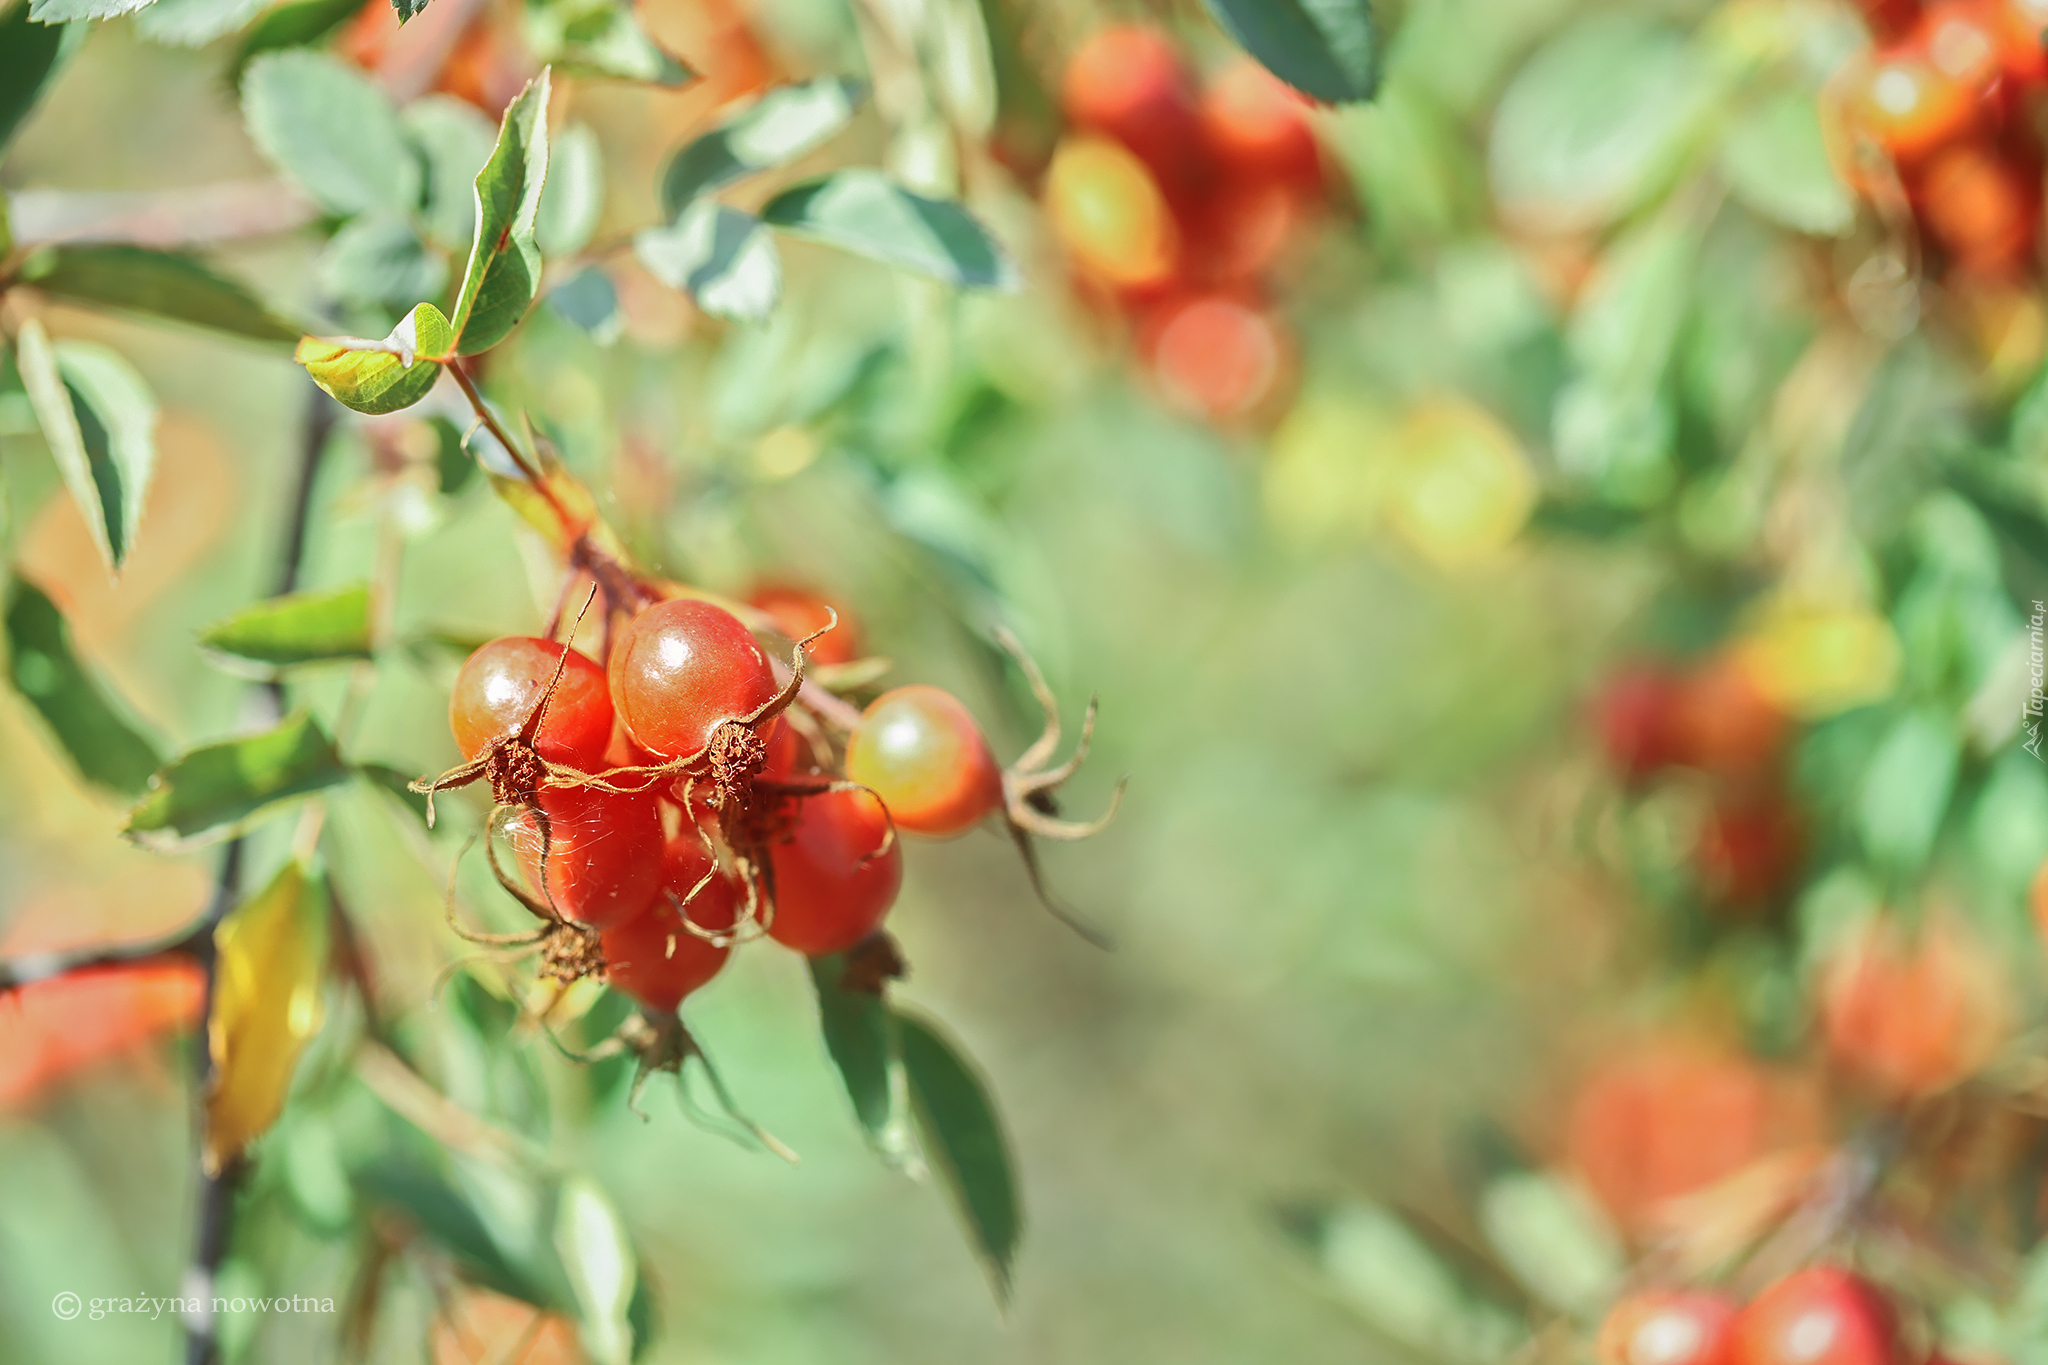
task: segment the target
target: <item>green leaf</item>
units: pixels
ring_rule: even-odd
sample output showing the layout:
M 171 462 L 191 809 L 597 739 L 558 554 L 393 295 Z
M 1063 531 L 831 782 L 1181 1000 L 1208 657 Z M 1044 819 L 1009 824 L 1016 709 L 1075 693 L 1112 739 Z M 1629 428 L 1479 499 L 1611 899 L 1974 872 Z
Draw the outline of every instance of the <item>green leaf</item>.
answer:
M 149 41 L 165 46 L 200 47 L 241 28 L 265 8 L 271 0 L 154 0 L 137 14 L 134 22 L 137 32 Z
M 1369 0 L 1204 0 L 1212 15 L 1254 58 L 1282 80 L 1314 98 L 1331 104 L 1370 100 L 1378 88 L 1383 53 L 1377 24 Z
M 226 77 L 232 87 L 239 88 L 248 64 L 263 53 L 316 43 L 353 17 L 367 0 L 296 0 L 272 9 L 259 18 L 244 37 L 227 67 Z
M 610 345 L 623 332 L 624 321 L 616 289 L 608 275 L 600 268 L 593 266 L 581 271 L 551 291 L 547 297 L 549 306 L 601 345 Z
M 366 583 L 336 589 L 294 593 L 250 605 L 202 631 L 199 642 L 209 650 L 270 668 L 342 660 L 366 659 L 372 657 L 369 590 Z
M 866 93 L 862 82 L 840 77 L 827 77 L 770 91 L 716 128 L 689 143 L 671 159 L 663 175 L 661 191 L 664 214 L 673 221 L 698 196 L 744 176 L 793 161 L 826 142 L 847 126 Z
M 1728 125 L 1720 151 L 1720 166 L 1734 195 L 1753 211 L 1802 233 L 1839 237 L 1854 225 L 1854 201 L 1829 158 L 1814 98 L 1808 93 L 1785 91 L 1739 110 Z
M 64 342 L 52 347 L 38 319 L 28 319 L 18 332 L 16 353 L 22 379 L 48 445 L 110 571 L 117 573 L 133 547 L 155 463 L 154 431 L 157 418 L 156 402 L 140 377 L 118 353 L 92 343 Z
M 407 807 L 424 828 L 427 814 L 427 797 L 411 789 L 412 776 L 386 764 L 364 763 L 358 765 L 357 771 L 371 785 L 384 791 Z
M 1356 1202 L 1317 1208 L 1288 1220 L 1337 1293 L 1367 1321 L 1393 1341 L 1448 1365 L 1491 1365 L 1505 1359 L 1527 1334 L 1509 1311 L 1475 1294 L 1429 1243 L 1394 1212 L 1376 1203 Z
M 896 1081 L 901 1069 L 895 1019 L 878 991 L 847 990 L 842 984 L 848 961 L 843 953 L 808 959 L 817 998 L 822 1035 L 864 1131 L 873 1145 L 883 1153 L 902 1152 L 902 1117 L 898 1108 Z
M 15 4 L 0 14 L 0 150 L 5 146 L 86 35 L 87 26 L 44 23 L 31 13 L 31 6 Z
M 347 223 L 328 243 L 313 267 L 322 291 L 344 304 L 398 304 L 440 293 L 447 280 L 446 260 L 429 249 L 409 223 L 366 214 Z
M 449 249 L 467 248 L 474 238 L 476 215 L 475 180 L 493 152 L 495 133 L 487 118 L 466 100 L 446 95 L 428 95 L 407 106 L 402 118 L 426 165 L 424 221 L 433 240 Z
M 536 241 L 544 257 L 551 258 L 574 255 L 588 243 L 599 223 L 603 208 L 602 153 L 595 133 L 587 124 L 575 123 L 564 128 L 551 146 L 547 175 L 535 228 Z
M 18 692 L 36 709 L 86 781 L 124 796 L 139 794 L 162 761 L 157 749 L 128 716 L 126 707 L 74 652 L 67 625 L 55 604 L 34 584 L 17 575 L 8 589 L 5 619 L 11 681 Z
M 762 220 L 776 227 L 962 287 L 1009 290 L 1021 283 L 1016 267 L 998 243 L 976 219 L 957 203 L 929 199 L 901 188 L 876 171 L 854 168 L 796 186 L 774 197 L 761 211 Z
M 439 361 L 449 358 L 455 341 L 449 321 L 432 304 L 420 303 L 380 342 L 354 338 L 303 337 L 294 356 L 323 390 L 356 411 L 376 415 L 400 410 L 424 398 L 439 377 Z
M 460 355 L 473 355 L 496 345 L 516 327 L 537 294 L 543 260 L 534 236 L 548 162 L 547 107 L 550 90 L 549 72 L 545 67 L 506 108 L 493 155 L 475 179 L 477 227 L 462 286 L 450 318 Z
M 81 20 L 105 19 L 132 12 L 149 4 L 153 0 L 32 0 L 27 7 L 28 17 L 38 24 L 55 25 Z
M 242 80 L 242 108 L 251 136 L 265 156 L 327 210 L 344 216 L 374 210 L 401 217 L 414 212 L 420 201 L 421 170 L 397 111 L 388 96 L 366 75 L 333 56 L 300 48 L 266 53 L 251 60 Z
M 416 1229 L 459 1262 L 467 1275 L 480 1284 L 523 1302 L 553 1309 L 562 1307 L 540 1278 L 500 1248 L 470 1201 L 439 1173 L 405 1157 L 386 1152 L 350 1171 L 351 1181 L 358 1193 Z
M 634 239 L 635 255 L 651 274 L 677 290 L 690 294 L 705 312 L 727 318 L 758 320 L 771 314 L 779 297 L 781 284 L 780 258 L 770 235 L 753 214 L 705 199 L 690 206 L 675 224 L 642 230 Z
M 199 747 L 176 758 L 148 780 L 148 793 L 130 814 L 124 831 L 139 843 L 168 850 L 194 847 L 238 834 L 281 802 L 307 795 L 348 779 L 351 770 L 341 762 L 330 740 L 310 714 L 300 710 L 267 732 Z
M 266 342 L 293 342 L 301 330 L 276 315 L 246 287 L 219 274 L 190 256 L 135 245 L 64 245 L 37 252 L 24 267 L 23 278 L 46 292 L 72 301 L 117 308 Z
M 637 1259 L 628 1234 L 615 1208 L 599 1187 L 588 1176 L 574 1175 L 565 1180 L 559 1192 L 553 1242 L 576 1301 L 583 1346 L 595 1365 L 626 1365 L 632 1356 L 633 1332 L 626 1320 L 637 1282 Z
M 1564 1313 L 1590 1317 L 1611 1300 L 1626 1268 L 1626 1257 L 1614 1234 L 1583 1195 L 1551 1174 L 1526 1169 L 1501 1176 L 1489 1183 L 1479 1197 L 1478 1220 L 1487 1240 L 1505 1264 L 1541 1301 Z
M 540 58 L 569 74 L 632 81 L 667 88 L 679 87 L 695 79 L 695 73 L 654 41 L 636 19 L 633 5 L 613 0 L 558 0 L 551 4 L 530 4 L 525 7 L 527 47 Z
M 1706 72 L 1683 32 L 1651 16 L 1601 10 L 1568 27 L 1526 63 L 1501 97 L 1494 119 L 1489 154 L 1490 179 L 1503 212 L 1522 223 L 1547 231 L 1575 231 L 1599 227 L 1633 208 L 1673 174 L 1711 97 Z
M 1960 739 L 1950 718 L 1931 710 L 1910 710 L 1900 715 L 1879 744 L 1862 779 L 1855 809 L 1858 832 L 1872 861 L 1901 875 L 1911 875 L 1925 864 L 1948 805 L 1960 759 Z
M 929 1024 L 899 1011 L 895 1016 L 909 1094 L 928 1157 L 943 1177 L 970 1230 L 971 1236 L 990 1273 L 999 1301 L 1009 1300 L 1013 1262 L 1023 1226 L 1010 1157 L 998 1118 L 978 1075 L 949 1042 Z

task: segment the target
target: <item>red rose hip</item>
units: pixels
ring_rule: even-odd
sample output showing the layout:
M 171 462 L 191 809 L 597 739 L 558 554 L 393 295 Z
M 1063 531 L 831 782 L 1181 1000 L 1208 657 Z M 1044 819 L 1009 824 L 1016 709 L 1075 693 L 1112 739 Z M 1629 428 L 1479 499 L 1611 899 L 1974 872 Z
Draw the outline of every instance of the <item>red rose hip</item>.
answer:
M 929 685 L 912 685 L 887 691 L 867 708 L 847 744 L 846 767 L 848 779 L 871 789 L 884 803 L 897 827 L 929 835 L 952 835 L 967 829 L 1003 803 L 1001 773 L 974 717 L 953 695 Z
M 1896 1320 L 1891 1305 L 1879 1289 L 1859 1276 L 1840 1267 L 1818 1266 L 1791 1274 L 1763 1291 L 1737 1316 L 1732 1365 L 1895 1365 L 1899 1353 Z
M 531 637 L 503 637 L 479 647 L 461 667 L 450 695 L 450 728 L 466 759 L 477 759 L 496 742 L 520 732 L 560 666 L 561 677 L 548 701 L 535 737 L 535 749 L 543 759 L 589 771 L 603 767 L 614 715 L 603 668 L 586 656 L 553 641 Z
M 702 751 L 720 722 L 745 718 L 772 700 L 778 691 L 770 661 L 746 627 L 730 613 L 707 601 L 683 598 L 656 603 L 637 615 L 614 645 L 609 670 L 610 694 L 619 719 L 633 742 L 666 759 L 684 758 Z
M 683 923 L 683 916 L 700 929 L 725 932 L 735 926 L 743 891 L 722 873 L 712 876 L 686 905 L 681 904 L 715 866 L 693 831 L 687 831 L 667 843 L 661 890 L 648 910 L 604 932 L 601 939 L 609 983 L 647 1006 L 672 1013 L 684 998 L 713 978 L 729 958 L 731 945 L 715 945 Z
M 774 877 L 775 910 L 768 934 L 776 940 L 808 957 L 845 951 L 877 929 L 896 898 L 902 879 L 901 845 L 892 836 L 889 818 L 878 799 L 866 792 L 842 790 L 804 799 L 788 839 L 771 846 L 770 859 Z
M 530 887 L 542 888 L 541 814 L 547 822 L 545 893 L 543 897 L 565 918 L 603 929 L 638 915 L 655 898 L 663 879 L 663 830 L 655 797 L 647 794 L 617 794 L 591 788 L 543 787 L 537 795 L 538 809 L 522 809 L 507 822 L 508 833 Z
M 1613 1307 L 1602 1325 L 1595 1345 L 1599 1365 L 1730 1365 L 1736 1304 L 1723 1295 L 1704 1292 L 1653 1291 L 1627 1296 Z

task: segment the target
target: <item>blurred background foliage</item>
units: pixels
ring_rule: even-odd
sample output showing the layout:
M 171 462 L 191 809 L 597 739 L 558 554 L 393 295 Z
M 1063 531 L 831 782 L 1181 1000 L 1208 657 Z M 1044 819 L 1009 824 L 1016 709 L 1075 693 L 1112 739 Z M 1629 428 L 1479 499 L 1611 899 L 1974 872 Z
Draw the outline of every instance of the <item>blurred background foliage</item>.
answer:
M 2048 547 L 2048 391 L 2035 388 L 2048 333 L 2029 236 L 2020 252 L 1923 219 L 1928 197 L 1860 178 L 1851 79 L 1872 43 L 1864 15 L 1825 0 L 1418 0 L 1383 7 L 1385 75 L 1374 102 L 1311 112 L 1325 180 L 1257 269 L 1191 291 L 1238 309 L 1173 357 L 1187 289 L 1118 276 L 1048 187 L 1078 137 L 1057 111 L 1065 62 L 1110 20 L 1160 23 L 1195 71 L 1226 72 L 1236 50 L 1196 6 L 985 0 L 994 152 L 905 106 L 851 10 L 827 0 L 643 0 L 640 24 L 705 79 L 678 89 L 571 81 L 554 114 L 603 148 L 594 241 L 658 220 L 662 163 L 733 98 L 785 78 L 864 73 L 876 103 L 800 168 L 860 161 L 959 192 L 1022 263 L 1021 291 L 968 296 L 812 245 L 785 243 L 782 303 L 766 322 L 720 322 L 622 255 L 604 262 L 612 309 L 552 294 L 488 369 L 493 399 L 546 432 L 645 567 L 737 596 L 764 579 L 813 585 L 853 607 L 871 650 L 967 699 L 1007 760 L 1035 729 L 1031 700 L 986 641 L 996 623 L 1026 637 L 1070 706 L 1098 691 L 1104 719 L 1073 806 L 1097 810 L 1122 772 L 1131 796 L 1109 833 L 1047 856 L 1057 893 L 1119 941 L 1104 955 L 1044 917 L 1000 836 L 916 846 L 892 926 L 913 968 L 898 996 L 949 1020 L 1001 1098 L 1029 1224 L 1008 1320 L 994 1310 L 941 1197 L 872 1160 L 817 1038 L 802 965 L 764 947 L 740 953 L 689 1016 L 747 1109 L 804 1157 L 794 1168 L 688 1126 L 664 1091 L 635 1119 L 620 1066 L 568 1063 L 476 977 L 432 995 L 462 945 L 443 926 L 441 876 L 463 823 L 431 836 L 367 783 L 328 797 L 328 856 L 411 1061 L 448 1096 L 600 1183 L 631 1229 L 657 1301 L 650 1361 L 1492 1361 L 1550 1315 L 1595 1312 L 1648 1203 L 1852 1132 L 1869 1109 L 1820 1004 L 1821 966 L 1878 904 L 1954 931 L 2000 1014 L 1963 1071 L 2003 1068 L 2007 1108 L 2037 1104 L 2038 960 L 2026 890 L 2048 847 L 2048 780 L 2016 734 L 2027 696 L 2026 627 Z M 157 469 L 135 553 L 113 584 L 17 393 L 0 398 L 15 563 L 59 601 L 79 644 L 170 750 L 235 731 L 248 691 L 197 648 L 198 632 L 270 589 L 309 387 L 299 369 L 255 347 L 47 302 L 50 328 L 127 355 L 162 403 Z M 176 1044 L 146 1038 L 182 1013 L 139 992 L 0 1014 L 0 1357 L 19 1362 L 165 1359 L 172 1321 L 58 1322 L 51 1296 L 173 1293 L 187 1248 L 192 1150 Z M 540 628 L 557 591 L 552 557 L 421 423 L 339 426 L 317 486 L 303 585 L 340 586 L 389 565 L 388 649 L 353 707 L 351 756 L 418 775 L 457 761 L 443 718 L 461 641 Z M 271 180 L 226 79 L 241 33 L 182 47 L 153 32 L 146 16 L 97 24 L 0 163 L 20 239 L 141 195 Z M 282 1123 L 262 1141 L 225 1283 L 348 1300 L 399 1206 L 420 1136 L 373 1094 L 343 1044 L 351 1000 L 337 988 Z M 19 700 L 0 705 L 0 943 L 17 952 L 168 932 L 205 906 L 215 854 L 152 854 L 119 842 L 121 804 L 85 785 Z M 366 284 L 316 231 L 248 232 L 222 221 L 215 256 L 284 307 L 378 336 L 425 287 Z M 1997 1274 L 1924 1296 L 1964 1340 L 2017 1358 L 2042 1351 L 2037 1322 L 2002 1306 L 2034 1235 L 2042 1143 L 2018 1118 L 1996 1174 L 2023 1194 L 1956 1231 L 1999 1250 Z M 444 1257 L 394 1268 L 370 1340 L 338 1345 L 335 1318 L 270 1316 L 230 1327 L 235 1358 L 421 1360 L 453 1281 Z M 1732 661 L 1738 697 L 1707 696 L 1705 749 L 1650 753 L 1628 707 Z M 1526 1279 L 1495 1311 L 1438 1284 L 1405 1228 L 1427 1226 Z M 511 1225 L 523 1197 L 457 1157 L 445 1178 Z M 488 50 L 452 89 L 495 111 L 509 95 Z M 342 29 L 333 47 L 375 65 L 376 15 Z M 330 718 L 353 684 L 339 671 L 299 687 Z M 79 1021 L 123 1010 L 134 1026 L 96 1047 Z M 284 859 L 289 828 L 254 836 L 259 873 Z M 513 924 L 467 864 L 464 904 Z M 1201 368 L 1245 344 L 1253 378 Z M 476 7 L 501 33 L 519 33 L 519 7 Z M 1499 1175 L 1564 1172 L 1517 1195 Z

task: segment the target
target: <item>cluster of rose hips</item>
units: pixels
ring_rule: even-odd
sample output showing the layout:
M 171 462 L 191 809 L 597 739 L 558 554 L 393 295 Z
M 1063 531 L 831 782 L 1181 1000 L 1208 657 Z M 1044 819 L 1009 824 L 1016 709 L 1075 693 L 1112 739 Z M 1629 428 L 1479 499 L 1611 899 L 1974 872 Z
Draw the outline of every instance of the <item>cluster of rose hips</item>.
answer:
M 1881 206 L 1903 202 L 1927 236 L 1964 275 L 1992 278 L 2014 277 L 2034 265 L 2041 217 L 2043 157 L 2036 121 L 2043 90 L 2048 87 L 2047 0 L 1861 0 L 1877 45 L 1838 77 L 1829 90 L 1837 157 L 1849 182 Z
M 529 943 L 542 950 L 544 973 L 566 981 L 596 974 L 652 1010 L 669 1014 L 722 968 L 736 942 L 764 935 L 810 957 L 849 951 L 875 934 L 896 898 L 903 876 L 899 831 L 937 837 L 957 835 L 999 811 L 1022 848 L 1030 835 L 1074 839 L 1100 828 L 1055 819 L 1050 794 L 1077 766 L 1088 742 L 1064 765 L 1044 770 L 1058 737 L 1043 679 L 1019 656 L 1049 713 L 1047 736 L 1005 772 L 969 711 L 946 691 L 918 684 L 885 691 L 839 733 L 820 713 L 853 715 L 851 708 L 814 706 L 803 675 L 812 643 L 823 662 L 848 662 L 854 651 L 834 609 L 810 595 L 780 590 L 757 596 L 757 612 L 796 640 L 790 666 L 780 671 L 746 624 L 724 607 L 694 596 L 652 601 L 611 632 L 606 663 L 546 637 L 503 637 L 479 647 L 461 667 L 450 696 L 450 727 L 467 763 L 420 788 L 431 791 L 486 780 L 496 803 L 489 832 L 508 838 L 523 877 L 498 869 L 501 883 L 543 921 L 536 933 L 493 941 Z
M 1692 850 L 1699 885 L 1713 904 L 1737 910 L 1767 909 L 1797 870 L 1804 850 L 1802 822 L 1786 794 L 1782 759 L 1793 728 L 1789 716 L 1761 690 L 1737 656 L 1719 656 L 1687 669 L 1646 662 L 1623 667 L 1610 675 L 1594 703 L 1594 723 L 1609 763 L 1629 785 L 1639 787 L 1678 768 L 1705 778 L 1711 798 Z
M 1171 38 L 1152 27 L 1114 26 L 1094 34 L 1071 59 L 1062 82 L 1062 106 L 1069 127 L 1046 172 L 1043 195 L 1048 218 L 1082 279 L 1133 320 L 1141 354 L 1163 395 L 1176 405 L 1219 424 L 1244 419 L 1270 407 L 1282 391 L 1290 360 L 1290 341 L 1268 307 L 1263 283 L 1285 250 L 1326 201 L 1329 181 L 1306 99 L 1244 57 L 1202 86 Z
M 1713 1291 L 1650 1291 L 1627 1296 L 1612 1309 L 1598 1333 L 1597 1354 L 1602 1365 L 1946 1365 L 1939 1349 L 1912 1349 L 1888 1294 L 1860 1275 L 1835 1265 L 1817 1265 L 1783 1276 L 1745 1304 Z

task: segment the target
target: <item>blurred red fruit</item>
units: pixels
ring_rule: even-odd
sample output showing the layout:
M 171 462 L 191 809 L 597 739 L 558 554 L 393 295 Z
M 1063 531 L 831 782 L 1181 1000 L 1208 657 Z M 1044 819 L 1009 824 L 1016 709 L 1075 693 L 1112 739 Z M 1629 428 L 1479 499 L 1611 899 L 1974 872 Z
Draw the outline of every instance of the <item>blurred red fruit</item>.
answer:
M 1918 46 L 1900 45 L 1884 51 L 1853 77 L 1847 92 L 1845 111 L 1854 126 L 1900 161 L 1914 160 L 1962 134 L 1971 126 L 1979 105 L 1973 90 L 1939 70 Z
M 1918 17 L 1921 9 L 1920 0 L 1856 0 L 1857 6 L 1863 13 L 1874 35 L 1881 40 L 1888 39 L 1906 31 Z
M 1796 811 L 1777 793 L 1719 799 L 1711 809 L 1701 829 L 1694 853 L 1694 868 L 1704 892 L 1711 901 L 1735 908 L 1758 908 L 1774 902 L 1786 890 L 1801 861 L 1805 845 L 1803 825 Z
M 823 594 L 785 584 L 763 584 L 756 587 L 747 601 L 770 617 L 782 633 L 793 641 L 825 628 L 836 611 L 837 624 L 810 644 L 808 651 L 811 663 L 842 664 L 860 658 L 863 644 L 857 619 L 841 602 Z
M 2029 174 L 1993 147 L 1973 142 L 1942 149 L 1913 181 L 1913 198 L 1929 231 L 1970 273 L 1995 275 L 2010 273 L 2023 266 L 2033 251 L 2039 216 L 2041 192 L 2039 173 Z
M 196 1026 L 203 1005 L 204 979 L 193 962 L 167 960 L 124 967 L 83 971 L 30 984 L 0 996 L 0 1108 L 24 1106 L 51 1085 L 82 1068 L 130 1052 L 162 1033 Z
M 1654 1230 L 1664 1201 L 1697 1191 L 1736 1173 L 1766 1152 L 1805 1139 L 1812 1118 L 1792 1093 L 1746 1057 L 1696 1040 L 1668 1036 L 1640 1044 L 1601 1065 L 1581 1086 L 1570 1113 L 1567 1140 L 1569 1159 L 1623 1230 L 1635 1236 Z
M 1990 1059 L 2004 1039 L 2007 1025 L 2006 990 L 2001 970 L 1982 943 L 1951 915 L 1930 918 L 1914 940 L 1891 918 L 1875 919 L 1849 936 L 1829 958 L 1821 978 L 1820 1017 L 1828 1051 L 1833 1060 L 1885 1099 L 1903 1100 L 1938 1092 L 1968 1077 Z
M 1978 0 L 1975 8 L 1986 16 L 1996 40 L 2000 62 L 2006 76 L 2017 83 L 2033 84 L 2048 80 L 2048 44 L 2044 44 L 2044 33 L 2048 33 L 2048 0 Z
M 1202 96 L 1201 117 L 1208 144 L 1225 175 L 1241 182 L 1279 182 L 1307 196 L 1321 192 L 1324 170 L 1307 100 L 1248 57 L 1237 59 L 1214 80 Z
M 1602 1323 L 1596 1343 L 1598 1365 L 1731 1365 L 1732 1330 L 1737 1310 L 1736 1302 L 1723 1295 L 1705 1292 L 1653 1291 L 1630 1295 L 1616 1304 Z
M 1720 776 L 1744 779 L 1757 777 L 1775 766 L 1790 731 L 1790 717 L 1761 690 L 1750 670 L 1733 655 L 1712 659 L 1692 671 L 1683 681 L 1673 713 L 1673 742 L 1677 761 Z
M 1608 763 L 1626 780 L 1637 783 L 1670 765 L 1677 760 L 1675 720 L 1681 686 L 1678 674 L 1660 664 L 1642 663 L 1621 666 L 1610 674 L 1593 701 L 1592 718 Z
M 1186 214 L 1180 268 L 1184 282 L 1214 288 L 1240 287 L 1253 281 L 1278 259 L 1304 218 L 1303 200 L 1297 191 L 1281 182 L 1231 179 L 1219 186 L 1216 192 Z
M 1735 1323 L 1734 1365 L 1897 1365 L 1900 1353 L 1895 1314 L 1887 1298 L 1873 1285 L 1847 1270 L 1821 1265 L 1792 1274 L 1765 1289 L 1740 1312 Z
M 1146 164 L 1171 199 L 1197 190 L 1206 177 L 1205 144 L 1194 79 L 1172 39 L 1157 29 L 1136 25 L 1115 25 L 1099 31 L 1084 43 L 1067 66 L 1062 87 L 1062 107 L 1071 124 L 1120 142 Z
M 1964 3 L 1947 3 L 1928 10 L 1912 34 L 1910 43 L 1925 55 L 1936 71 L 1966 89 L 1974 98 L 1983 98 L 2003 72 L 2000 25 L 1991 7 Z
M 1219 425 L 1249 415 L 1275 394 L 1287 352 L 1278 323 L 1264 311 L 1234 296 L 1210 294 L 1166 302 L 1149 320 L 1144 348 L 1163 396 L 1175 407 Z

